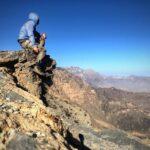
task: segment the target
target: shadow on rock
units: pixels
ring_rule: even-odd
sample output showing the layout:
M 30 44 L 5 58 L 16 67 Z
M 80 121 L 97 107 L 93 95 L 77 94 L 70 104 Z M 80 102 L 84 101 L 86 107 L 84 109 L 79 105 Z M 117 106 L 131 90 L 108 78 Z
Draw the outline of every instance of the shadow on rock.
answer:
M 41 77 L 42 82 L 41 83 L 40 88 L 41 86 L 41 97 L 40 98 L 43 102 L 46 107 L 48 107 L 48 103 L 46 99 L 46 96 L 45 96 L 47 92 L 47 85 L 49 87 L 53 85 L 53 82 L 52 77 L 46 78 L 45 77 Z
M 73 137 L 72 133 L 67 130 L 66 141 L 67 139 L 68 144 L 75 148 L 79 150 L 92 150 L 90 148 L 84 145 L 84 135 L 80 134 L 79 133 L 79 138 L 80 140 L 77 139 Z

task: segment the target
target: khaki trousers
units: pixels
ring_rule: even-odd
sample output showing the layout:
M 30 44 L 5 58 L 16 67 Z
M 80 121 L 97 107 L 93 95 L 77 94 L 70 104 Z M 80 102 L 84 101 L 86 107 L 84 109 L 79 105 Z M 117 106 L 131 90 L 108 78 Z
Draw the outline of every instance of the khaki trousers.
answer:
M 45 43 L 45 40 L 43 39 L 42 38 L 37 46 L 39 48 L 40 52 L 37 54 L 36 55 L 33 49 L 32 42 L 31 44 L 30 40 L 25 40 L 20 43 L 22 48 L 25 49 L 26 53 L 26 57 L 28 61 L 30 61 L 34 59 L 35 61 L 36 59 L 36 62 L 40 63 L 45 56 L 46 55 L 46 51 L 44 47 Z

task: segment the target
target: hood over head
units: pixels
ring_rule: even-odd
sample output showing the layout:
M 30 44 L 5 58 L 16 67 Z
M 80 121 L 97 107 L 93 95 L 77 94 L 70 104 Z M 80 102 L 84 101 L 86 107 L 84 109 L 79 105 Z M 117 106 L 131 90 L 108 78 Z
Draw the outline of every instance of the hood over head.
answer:
M 39 20 L 39 16 L 35 13 L 31 12 L 29 15 L 29 20 L 31 20 L 35 22 L 35 24 L 38 24 Z

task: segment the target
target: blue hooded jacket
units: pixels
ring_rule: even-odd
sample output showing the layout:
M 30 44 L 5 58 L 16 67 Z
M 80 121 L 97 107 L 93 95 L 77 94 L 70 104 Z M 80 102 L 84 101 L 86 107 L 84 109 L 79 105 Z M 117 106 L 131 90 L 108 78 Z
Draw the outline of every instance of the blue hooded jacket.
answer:
M 28 39 L 31 41 L 33 47 L 35 45 L 35 41 L 34 32 L 36 29 L 36 25 L 38 24 L 39 20 L 39 16 L 35 13 L 30 13 L 29 16 L 29 20 L 22 26 L 19 34 L 19 39 L 18 37 L 19 40 Z

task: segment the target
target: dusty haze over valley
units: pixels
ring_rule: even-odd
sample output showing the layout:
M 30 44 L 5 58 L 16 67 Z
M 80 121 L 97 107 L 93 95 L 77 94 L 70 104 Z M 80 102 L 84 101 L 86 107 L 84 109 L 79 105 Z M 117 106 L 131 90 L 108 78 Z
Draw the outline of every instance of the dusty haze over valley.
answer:
M 116 76 L 103 75 L 91 69 L 83 69 L 79 67 L 67 67 L 67 70 L 72 73 L 76 76 L 77 76 L 81 78 L 86 82 L 92 86 L 96 88 L 100 88 L 98 87 L 105 88 L 109 88 L 113 87 L 119 89 L 132 92 L 145 92 L 149 93 L 150 91 L 150 77 L 146 76 L 137 76 L 133 75 L 127 76 L 120 76 L 116 75 Z

